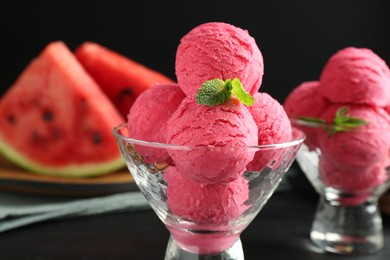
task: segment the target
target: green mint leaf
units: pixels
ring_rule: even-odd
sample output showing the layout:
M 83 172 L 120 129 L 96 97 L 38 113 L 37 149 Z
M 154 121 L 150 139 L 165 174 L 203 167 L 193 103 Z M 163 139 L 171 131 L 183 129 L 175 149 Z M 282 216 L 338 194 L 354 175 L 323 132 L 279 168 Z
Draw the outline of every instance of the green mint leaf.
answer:
M 228 79 L 224 81 L 220 79 L 214 79 L 204 82 L 202 86 L 198 91 L 196 98 L 198 104 L 202 104 L 210 106 L 214 106 L 222 104 L 226 102 L 231 96 L 233 93 L 243 104 L 248 106 L 253 105 L 254 101 L 254 97 L 251 96 L 244 88 L 242 84 L 238 78 L 234 78 L 233 80 Z
M 334 125 L 342 125 L 347 122 L 348 122 L 349 118 L 349 115 L 347 113 L 347 109 L 346 107 L 342 107 L 337 110 L 335 117 L 333 121 Z
M 202 86 L 198 91 L 196 98 L 198 104 L 203 104 L 209 106 L 214 106 L 219 105 L 224 103 L 231 97 L 232 91 L 232 85 L 225 82 L 220 79 L 214 79 L 204 82 Z
M 229 81 L 232 86 L 232 93 L 245 105 L 249 106 L 253 105 L 254 101 L 254 97 L 252 96 L 247 92 L 238 78 L 234 78 L 233 80 Z M 226 82 L 229 80 L 225 81 Z
M 335 119 L 336 118 L 340 118 L 344 117 L 347 113 L 347 109 L 346 107 L 342 107 L 340 108 L 336 111 Z
M 354 118 L 350 117 L 347 123 L 347 124 L 356 126 L 356 127 L 368 124 L 368 121 L 358 118 Z
M 324 120 L 319 118 L 310 117 L 300 116 L 302 117 L 297 117 L 298 120 L 300 120 L 310 123 L 323 124 L 327 124 Z
M 361 126 L 368 124 L 369 122 L 363 119 L 352 117 L 349 115 L 347 107 L 340 107 L 337 111 L 332 123 L 328 123 L 321 118 L 307 117 L 297 117 L 298 120 L 303 122 L 302 124 L 303 126 L 306 122 L 308 126 L 315 126 L 320 127 L 327 131 L 330 136 L 336 133 L 341 132 L 351 131 Z
M 340 129 L 344 129 L 344 131 L 347 131 L 352 130 L 363 125 L 368 124 L 368 122 L 362 119 L 358 118 L 350 117 L 350 116 L 347 110 L 347 107 L 342 107 L 340 108 L 339 108 L 334 119 L 334 125 L 340 127 Z
M 330 136 L 338 132 L 342 132 L 351 131 L 361 126 L 369 123 L 368 121 L 358 118 L 350 117 L 347 107 L 342 107 L 337 110 L 335 117 L 333 121 L 333 125 L 330 126 L 327 130 Z

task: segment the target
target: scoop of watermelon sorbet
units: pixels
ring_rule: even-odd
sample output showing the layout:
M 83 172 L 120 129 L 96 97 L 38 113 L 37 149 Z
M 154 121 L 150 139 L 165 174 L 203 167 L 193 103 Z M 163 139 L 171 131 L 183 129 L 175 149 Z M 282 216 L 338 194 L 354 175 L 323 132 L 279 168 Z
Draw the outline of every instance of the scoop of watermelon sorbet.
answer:
M 347 47 L 335 53 L 329 60 L 325 66 L 320 76 L 320 82 L 319 93 L 330 100 L 335 103 L 341 103 L 364 104 L 379 106 L 385 106 L 390 104 L 390 70 L 386 63 L 376 54 L 372 50 L 363 48 Z
M 170 211 L 176 215 L 195 222 L 199 224 L 225 224 L 229 221 L 240 216 L 249 206 L 243 204 L 249 198 L 248 181 L 241 177 L 229 183 L 213 184 L 209 184 L 203 185 L 186 178 L 185 175 L 181 174 L 175 167 L 169 166 L 164 172 L 164 176 L 168 185 L 167 192 L 167 204 Z
M 195 232 L 191 233 L 176 228 L 168 224 L 167 227 L 170 231 L 175 241 L 183 248 L 191 252 L 192 251 L 203 254 L 211 254 L 220 252 L 231 247 L 234 242 L 238 239 L 240 233 L 228 232 L 215 232 L 221 229 L 224 230 L 224 226 L 230 221 L 237 219 L 250 206 L 243 203 L 248 200 L 249 192 L 248 181 L 243 178 L 239 178 L 229 183 L 203 185 L 188 179 L 174 167 L 169 167 L 164 171 L 164 176 L 168 186 L 166 191 L 168 208 L 175 215 L 188 221 L 195 223 L 191 228 L 193 230 L 209 230 L 211 233 Z
M 306 81 L 301 83 L 295 88 L 291 91 L 284 101 L 283 106 L 289 118 L 296 119 L 300 117 L 307 117 L 318 118 L 324 111 L 330 102 L 319 94 L 319 81 Z M 314 150 L 318 145 L 318 141 L 316 135 L 316 130 L 311 127 L 307 127 L 296 125 L 295 126 L 299 128 L 305 132 L 306 136 L 305 142 L 310 150 Z
M 185 95 L 177 84 L 173 83 L 168 83 L 166 84 L 157 84 L 147 89 L 139 95 L 130 110 L 127 117 L 129 137 L 140 140 L 151 142 L 166 143 L 166 129 L 168 120 L 173 113 L 175 112 L 179 105 L 185 97 Z M 157 161 L 161 162 L 165 162 L 169 161 L 169 156 L 165 149 L 149 149 L 144 146 L 143 147 L 139 147 L 140 151 L 148 161 L 153 162 Z
M 157 84 L 149 88 L 139 95 L 129 112 L 127 117 L 128 123 L 129 137 L 150 142 L 166 143 L 166 125 L 168 120 L 185 97 L 185 95 L 177 84 L 173 83 L 169 84 Z
M 319 171 L 320 177 L 324 184 L 337 189 L 348 194 L 354 194 L 354 196 L 343 196 L 339 198 L 339 202 L 344 205 L 352 206 L 354 205 L 358 205 L 365 201 L 369 193 L 370 189 L 374 188 L 386 181 L 388 178 L 386 167 L 388 166 L 389 160 L 386 156 L 385 160 L 365 167 L 359 167 L 332 162 L 331 160 L 327 160 L 326 156 L 320 156 L 319 165 Z
M 363 105 L 348 105 L 337 104 L 328 107 L 320 117 L 329 123 L 332 123 L 338 110 L 342 107 L 346 107 L 349 117 L 357 118 L 365 120 L 367 124 L 360 126 L 354 130 L 338 132 L 331 134 L 329 132 L 319 128 L 317 133 L 321 151 L 329 160 L 336 164 L 341 164 L 346 166 L 369 167 L 376 164 L 389 156 L 390 146 L 390 116 L 382 108 Z
M 275 99 L 266 93 L 257 92 L 254 96 L 255 101 L 253 105 L 249 106 L 249 110 L 253 117 L 258 129 L 258 145 L 275 144 L 290 141 L 292 136 L 292 129 L 290 121 L 285 111 L 280 103 Z M 257 152 L 252 162 L 247 165 L 247 170 L 259 171 L 272 160 L 274 160 L 274 156 L 277 150 L 263 150 Z
M 370 165 L 367 167 L 356 167 L 340 164 L 335 163 L 326 159 L 326 156 L 322 156 L 319 161 L 320 169 L 320 176 L 324 183 L 328 185 L 341 190 L 348 193 L 357 193 L 368 190 L 375 187 L 383 182 L 388 179 L 386 168 L 389 162 L 388 158 L 375 164 Z
M 194 146 L 195 148 L 188 150 L 169 150 L 170 154 L 178 170 L 188 178 L 200 183 L 207 184 L 225 182 L 229 182 L 239 177 L 244 171 L 246 166 L 253 158 L 254 152 L 247 149 L 247 145 L 257 145 L 258 139 L 258 128 L 252 116 L 246 107 L 236 99 L 231 98 L 228 102 L 217 106 L 211 106 L 199 105 L 194 98 L 186 97 L 171 117 L 167 126 L 167 142 L 171 144 Z
M 264 69 L 263 58 L 254 38 L 249 35 L 247 31 L 229 24 L 218 22 L 210 22 L 198 26 L 193 29 L 182 38 L 177 50 L 175 68 L 178 82 L 187 96 L 194 97 L 199 89 L 205 81 L 216 78 L 224 80 L 237 77 L 241 82 L 246 90 L 252 95 L 258 91 L 261 85 Z

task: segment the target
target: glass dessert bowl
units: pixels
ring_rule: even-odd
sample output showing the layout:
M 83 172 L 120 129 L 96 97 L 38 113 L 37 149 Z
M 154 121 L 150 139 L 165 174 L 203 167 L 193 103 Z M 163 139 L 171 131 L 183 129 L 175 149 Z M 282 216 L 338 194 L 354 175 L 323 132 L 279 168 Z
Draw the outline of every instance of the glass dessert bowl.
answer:
M 300 130 L 294 129 L 292 141 L 283 143 L 249 147 L 182 146 L 149 142 L 129 138 L 127 134 L 127 123 L 113 128 L 113 133 L 130 172 L 133 176 L 136 183 L 161 221 L 165 224 L 171 235 L 166 252 L 165 259 L 211 259 L 241 259 L 245 259 L 240 239 L 240 235 L 264 206 L 277 187 L 294 160 L 305 136 Z
M 293 119 L 292 125 L 304 131 L 307 137 L 297 155 L 297 162 L 313 187 L 319 195 L 319 199 L 310 234 L 310 239 L 318 246 L 326 251 L 340 254 L 355 255 L 362 255 L 376 253 L 383 247 L 384 241 L 381 215 L 378 206 L 378 198 L 390 187 L 389 166 L 390 129 L 385 128 L 381 129 L 364 127 L 355 129 L 341 130 L 336 128 L 332 129 L 316 123 Z

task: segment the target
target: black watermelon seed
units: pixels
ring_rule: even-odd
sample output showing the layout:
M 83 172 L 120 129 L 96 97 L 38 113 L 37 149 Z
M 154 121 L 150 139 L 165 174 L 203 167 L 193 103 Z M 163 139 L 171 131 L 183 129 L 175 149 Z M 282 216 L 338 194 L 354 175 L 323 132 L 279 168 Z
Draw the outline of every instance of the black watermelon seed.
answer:
M 92 142 L 95 144 L 100 144 L 102 140 L 102 138 L 100 134 L 98 133 L 94 133 L 92 136 Z
M 14 124 L 16 120 L 14 115 L 8 115 L 7 119 L 8 123 L 13 124 Z
M 131 88 L 129 87 L 124 88 L 122 91 L 121 90 L 117 96 L 117 100 L 120 102 L 124 101 L 126 97 L 132 96 L 133 94 L 133 92 Z
M 43 116 L 43 120 L 49 122 L 53 121 L 54 117 L 53 113 L 50 111 L 46 110 L 45 112 L 44 110 Z

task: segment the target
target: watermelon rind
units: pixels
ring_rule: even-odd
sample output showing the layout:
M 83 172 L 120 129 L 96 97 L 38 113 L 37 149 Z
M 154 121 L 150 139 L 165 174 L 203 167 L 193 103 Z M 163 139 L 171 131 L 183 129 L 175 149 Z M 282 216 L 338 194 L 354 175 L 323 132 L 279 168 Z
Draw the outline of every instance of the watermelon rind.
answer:
M 98 163 L 78 164 L 72 164 L 61 166 L 53 166 L 43 165 L 32 160 L 31 160 L 11 147 L 6 141 L 0 138 L 0 152 L 5 158 L 28 171 L 41 175 L 50 176 L 60 177 L 81 178 L 95 177 L 111 173 L 124 168 L 125 166 L 125 162 L 121 156 L 107 162 Z

